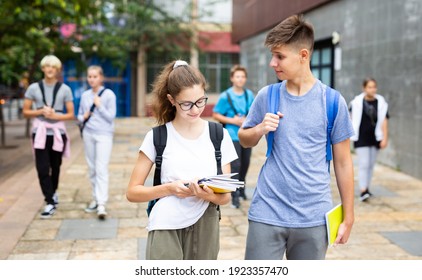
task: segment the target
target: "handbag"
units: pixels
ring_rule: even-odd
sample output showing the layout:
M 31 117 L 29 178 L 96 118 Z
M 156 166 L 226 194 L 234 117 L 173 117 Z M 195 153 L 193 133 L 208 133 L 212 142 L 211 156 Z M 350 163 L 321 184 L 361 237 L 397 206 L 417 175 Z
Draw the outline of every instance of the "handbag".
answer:
M 77 123 L 78 128 L 79 127 L 81 138 L 83 138 L 83 130 L 86 124 L 90 118 L 91 116 L 93 114 L 90 114 L 87 119 L 86 119 L 82 122 Z M 92 113 L 94 111 L 95 107 L 95 103 L 93 103 L 90 109 L 90 112 Z M 98 96 L 101 97 L 101 96 L 106 89 L 107 88 L 103 88 L 99 93 Z

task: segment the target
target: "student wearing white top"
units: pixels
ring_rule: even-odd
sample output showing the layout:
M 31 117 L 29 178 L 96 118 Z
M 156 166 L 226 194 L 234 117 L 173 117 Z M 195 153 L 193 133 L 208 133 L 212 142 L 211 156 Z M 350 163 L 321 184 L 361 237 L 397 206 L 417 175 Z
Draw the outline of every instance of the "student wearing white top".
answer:
M 354 142 L 354 146 L 358 159 L 358 171 L 360 194 L 360 201 L 366 201 L 373 195 L 369 190 L 372 178 L 373 171 L 379 149 L 384 149 L 388 143 L 388 105 L 383 96 L 377 94 L 377 84 L 375 79 L 369 77 L 363 81 L 363 92 L 355 97 L 350 104 L 350 109 L 353 127 L 356 134 L 350 139 Z
M 153 94 L 156 99 L 154 103 L 154 111 L 159 125 L 166 124 L 167 134 L 167 143 L 164 151 L 161 172 L 161 184 L 150 188 L 144 185 L 155 161 L 156 152 L 153 140 L 153 130 L 148 132 L 140 148 L 139 156 L 131 177 L 126 195 L 130 202 L 147 202 L 151 200 L 158 199 L 149 216 L 146 259 L 217 259 L 219 248 L 219 205 L 227 204 L 230 200 L 230 193 L 217 194 L 207 187 L 200 188 L 196 181 L 200 178 L 217 174 L 217 167 L 213 143 L 211 142 L 208 122 L 202 119 L 201 115 L 207 102 L 207 97 L 205 93 L 206 83 L 205 79 L 198 69 L 190 66 L 185 61 L 175 61 L 166 65 L 161 73 L 157 77 L 153 86 Z M 228 132 L 224 128 L 224 135 L 221 145 L 221 164 L 223 173 L 230 173 L 230 163 L 237 158 L 237 154 Z
M 108 167 L 112 151 L 114 128 L 114 120 L 116 116 L 116 97 L 113 91 L 104 87 L 104 76 L 102 67 L 95 65 L 90 65 L 87 70 L 87 80 L 91 88 L 85 91 L 82 95 L 77 118 L 81 122 L 85 122 L 83 130 L 83 139 L 85 151 L 85 157 L 89 170 L 89 178 L 91 183 L 92 193 L 92 200 L 84 210 L 89 213 L 96 212 L 99 219 L 105 219 L 107 215 L 106 204 L 108 200 L 109 184 L 109 174 Z M 93 112 L 90 108 L 94 105 Z

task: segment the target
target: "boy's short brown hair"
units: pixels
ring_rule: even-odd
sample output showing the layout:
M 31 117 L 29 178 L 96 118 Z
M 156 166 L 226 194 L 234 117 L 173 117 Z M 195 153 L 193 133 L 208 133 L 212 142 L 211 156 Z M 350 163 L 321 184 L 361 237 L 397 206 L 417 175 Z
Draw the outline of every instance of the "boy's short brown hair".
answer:
M 238 64 L 237 64 L 233 66 L 230 71 L 230 77 L 233 77 L 236 71 L 242 71 L 244 72 L 246 77 L 247 77 L 247 72 L 246 68 Z
M 289 45 L 299 49 L 307 48 L 312 54 L 314 42 L 314 30 L 312 25 L 304 20 L 303 15 L 293 15 L 284 20 L 272 29 L 267 35 L 265 42 L 265 46 L 271 49 L 284 45 Z

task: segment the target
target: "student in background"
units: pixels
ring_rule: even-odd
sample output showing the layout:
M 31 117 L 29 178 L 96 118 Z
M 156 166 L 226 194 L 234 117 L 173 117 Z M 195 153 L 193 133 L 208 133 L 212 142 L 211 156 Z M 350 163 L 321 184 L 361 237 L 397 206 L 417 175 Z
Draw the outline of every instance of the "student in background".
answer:
M 109 178 L 109 174 L 108 167 L 113 145 L 114 121 L 116 114 L 116 97 L 113 91 L 104 87 L 103 82 L 104 80 L 103 69 L 99 66 L 94 65 L 87 68 L 87 80 L 91 88 L 82 94 L 78 114 L 78 120 L 82 122 L 86 121 L 83 131 L 83 137 L 85 152 L 85 157 L 89 170 L 89 177 L 92 189 L 92 200 L 84 210 L 89 213 L 96 211 L 99 219 L 105 219 L 107 215 L 106 204 L 108 200 Z M 94 104 L 94 111 L 90 110 Z
M 354 143 L 354 148 L 358 158 L 358 173 L 360 192 L 360 201 L 365 201 L 373 195 L 369 190 L 372 178 L 373 171 L 379 149 L 384 149 L 388 143 L 388 105 L 383 96 L 377 94 L 377 81 L 372 78 L 368 78 L 363 81 L 363 92 L 354 98 L 350 104 L 350 111 L 355 134 L 351 139 Z
M 239 174 L 235 177 L 241 181 L 245 181 L 247 172 L 250 164 L 251 148 L 245 148 L 240 145 L 238 134 L 239 129 L 243 123 L 248 113 L 254 98 L 253 92 L 244 87 L 247 81 L 247 72 L 246 68 L 239 65 L 235 65 L 231 68 L 230 75 L 230 80 L 233 86 L 222 92 L 213 110 L 213 118 L 224 124 L 229 133 L 237 152 L 239 158 L 231 163 L 231 172 Z M 239 197 L 241 197 L 245 200 L 247 199 L 245 191 L 245 188 L 241 188 L 232 193 L 232 205 L 235 209 L 240 207 L 240 202 Z
M 59 183 L 60 169 L 62 162 L 62 157 L 70 155 L 69 137 L 67 135 L 66 128 L 64 120 L 74 120 L 74 113 L 73 96 L 70 88 L 66 85 L 59 82 L 58 78 L 62 65 L 60 60 L 55 55 L 47 55 L 42 59 L 40 64 L 44 77 L 41 81 L 31 84 L 25 92 L 23 108 L 23 115 L 27 118 L 33 118 L 32 138 L 36 167 L 39 181 L 46 204 L 41 214 L 41 218 L 49 218 L 55 213 L 58 202 L 58 196 L 57 191 Z
M 156 152 L 153 140 L 153 130 L 148 132 L 140 148 L 138 160 L 133 170 L 127 191 L 127 199 L 132 202 L 146 202 L 159 198 L 149 215 L 147 248 L 146 253 L 146 259 L 217 259 L 219 248 L 219 205 L 227 204 L 230 199 L 230 193 L 217 194 L 205 185 L 202 189 L 197 183 L 197 179 L 217 174 L 217 167 L 214 146 L 210 139 L 209 123 L 200 117 L 207 102 L 207 97 L 205 93 L 206 82 L 202 74 L 195 68 L 190 66 L 184 61 L 179 61 L 168 63 L 157 77 L 153 85 L 153 95 L 155 96 L 154 109 L 159 125 L 165 125 L 167 132 L 167 143 L 162 157 L 161 176 L 161 185 L 150 187 L 145 186 L 146 179 L 156 159 Z M 221 146 L 221 165 L 223 173 L 230 173 L 230 163 L 237 158 L 236 152 L 230 139 L 229 133 L 225 130 Z
M 284 254 L 289 259 L 325 259 L 328 244 L 325 215 L 332 207 L 329 166 L 330 162 L 326 160 L 327 129 L 326 94 L 327 86 L 313 76 L 310 67 L 310 63 L 314 41 L 313 27 L 300 16 L 291 16 L 272 29 L 266 37 L 265 45 L 271 50 L 272 56 L 270 66 L 274 69 L 278 79 L 283 81 L 280 88 L 277 114 L 270 113 L 267 104 L 268 86 L 260 90 L 239 133 L 240 143 L 246 147 L 255 146 L 263 135 L 274 131 L 274 140 L 271 153 L 268 157 L 259 174 L 257 185 L 251 204 L 248 216 L 249 222 L 245 259 L 282 259 Z M 354 221 L 353 166 L 350 150 L 350 138 L 353 134 L 353 128 L 349 117 L 347 105 L 343 97 L 339 96 L 338 109 L 331 135 L 334 169 L 344 211 L 344 220 L 339 229 L 335 244 L 347 243 Z

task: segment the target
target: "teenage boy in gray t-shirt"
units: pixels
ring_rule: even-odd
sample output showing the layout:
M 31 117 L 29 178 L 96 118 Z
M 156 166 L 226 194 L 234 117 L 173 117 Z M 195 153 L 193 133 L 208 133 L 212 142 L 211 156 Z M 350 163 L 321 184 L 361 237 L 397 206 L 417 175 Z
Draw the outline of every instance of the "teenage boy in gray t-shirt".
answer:
M 25 94 L 25 98 L 23 108 L 23 113 L 26 118 L 33 118 L 32 138 L 36 165 L 39 181 L 46 204 L 45 208 L 41 214 L 41 218 L 50 218 L 54 213 L 58 203 L 57 192 L 62 157 L 69 149 L 68 138 L 66 134 L 66 128 L 63 121 L 74 119 L 74 111 L 73 98 L 71 90 L 66 84 L 58 84 L 57 78 L 62 66 L 61 62 L 55 55 L 47 55 L 42 59 L 40 64 L 45 78 L 40 82 L 32 83 L 28 88 Z
M 332 208 L 330 184 L 329 163 L 326 159 L 327 119 L 325 100 L 327 86 L 315 78 L 310 69 L 310 63 L 314 40 L 312 26 L 303 20 L 302 16 L 291 16 L 272 29 L 267 36 L 265 45 L 271 49 L 272 55 L 270 66 L 274 69 L 279 80 L 283 80 L 279 93 L 280 100 L 277 114 L 268 113 L 267 102 L 268 86 L 260 90 L 239 133 L 240 142 L 245 147 L 254 147 L 262 136 L 274 131 L 274 140 L 272 151 L 261 170 L 248 215 L 249 223 L 245 259 L 282 259 L 285 253 L 287 259 L 324 259 L 328 245 L 325 221 L 325 213 Z M 339 96 L 338 110 L 331 135 L 335 173 L 342 203 L 344 208 L 344 220 L 340 227 L 335 243 L 339 244 L 347 243 L 354 220 L 353 166 L 350 152 L 349 139 L 354 133 L 344 98 Z

